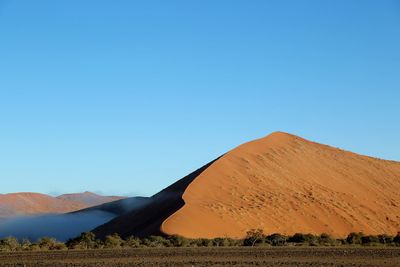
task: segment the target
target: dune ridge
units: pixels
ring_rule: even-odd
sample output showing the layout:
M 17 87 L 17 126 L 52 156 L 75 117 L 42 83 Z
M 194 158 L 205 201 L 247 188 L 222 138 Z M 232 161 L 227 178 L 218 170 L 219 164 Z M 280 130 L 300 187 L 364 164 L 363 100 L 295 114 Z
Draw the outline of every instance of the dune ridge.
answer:
M 157 201 L 150 207 L 144 207 L 141 211 L 118 217 L 104 226 L 97 228 L 96 232 L 104 235 L 113 231 L 123 235 L 176 234 L 193 238 L 208 237 L 226 237 L 241 238 L 250 228 L 259 228 L 269 233 L 293 234 L 297 232 L 318 234 L 324 232 L 337 237 L 342 237 L 353 231 L 361 231 L 367 234 L 394 234 L 400 231 L 400 163 L 393 161 L 388 161 L 361 155 L 309 141 L 293 135 L 281 132 L 277 132 L 265 137 L 242 145 L 225 154 L 213 162 L 203 167 L 201 171 L 179 181 L 185 186 L 174 196 L 168 196 L 168 188 L 155 195 L 163 200 L 162 205 Z M 166 203 L 175 203 L 174 209 L 162 209 Z M 145 222 L 153 223 L 151 229 L 147 227 Z M 153 216 L 147 216 L 150 208 Z M 158 216 L 158 211 L 162 211 L 162 216 Z

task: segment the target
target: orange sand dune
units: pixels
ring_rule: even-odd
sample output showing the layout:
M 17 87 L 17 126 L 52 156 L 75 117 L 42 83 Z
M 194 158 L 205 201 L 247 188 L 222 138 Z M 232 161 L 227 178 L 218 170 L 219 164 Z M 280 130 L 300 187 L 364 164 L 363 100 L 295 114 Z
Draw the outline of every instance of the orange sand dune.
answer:
M 0 219 L 14 216 L 43 214 L 56 213 L 63 213 L 75 211 L 104 203 L 121 199 L 120 197 L 111 197 L 101 196 L 88 192 L 83 193 L 71 194 L 54 197 L 48 195 L 36 193 L 22 193 L 0 194 Z
M 172 186 L 153 196 L 154 202 L 150 208 L 153 212 L 151 222 L 159 221 L 150 228 L 143 224 L 149 217 L 149 206 L 138 212 L 118 218 L 95 230 L 101 235 L 111 232 L 119 232 L 125 236 L 129 234 L 139 235 L 160 233 L 181 235 L 194 238 L 203 237 L 243 237 L 250 228 L 261 228 L 267 233 L 275 233 L 292 234 L 298 232 L 318 234 L 324 232 L 340 237 L 354 231 L 362 231 L 368 234 L 388 233 L 394 234 L 400 231 L 400 162 L 387 161 L 360 155 L 316 143 L 285 133 L 277 132 L 266 137 L 240 146 L 224 155 L 199 172 L 177 182 L 179 190 L 169 190 Z M 174 208 L 164 209 L 167 202 L 175 204 Z M 172 198 L 171 191 L 177 194 Z

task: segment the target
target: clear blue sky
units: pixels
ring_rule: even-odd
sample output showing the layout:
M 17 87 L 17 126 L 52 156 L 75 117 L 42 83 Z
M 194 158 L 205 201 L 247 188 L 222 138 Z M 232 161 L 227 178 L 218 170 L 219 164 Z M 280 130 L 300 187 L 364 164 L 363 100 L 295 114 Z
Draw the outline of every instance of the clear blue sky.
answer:
M 331 1 L 237 1 L 230 0 L 190 1 L 39 1 L 0 1 L 0 193 L 23 191 L 59 193 L 89 190 L 109 194 L 150 195 L 241 143 L 264 136 L 278 130 L 289 132 L 320 142 L 364 154 L 400 161 L 400 1 L 339 0 Z

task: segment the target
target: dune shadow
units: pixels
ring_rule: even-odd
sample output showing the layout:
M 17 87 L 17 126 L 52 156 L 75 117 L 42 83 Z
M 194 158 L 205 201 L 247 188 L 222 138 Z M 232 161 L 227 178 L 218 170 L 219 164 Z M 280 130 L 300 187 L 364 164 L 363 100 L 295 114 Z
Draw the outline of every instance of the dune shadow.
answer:
M 129 236 L 144 237 L 152 235 L 164 235 L 160 229 L 163 222 L 169 217 L 183 207 L 185 203 L 183 199 L 183 195 L 186 189 L 192 181 L 202 173 L 221 157 L 214 160 L 188 175 L 151 197 L 147 203 L 147 204 L 131 212 L 117 217 L 93 230 L 97 237 L 102 238 L 109 234 L 118 233 L 120 236 L 125 238 Z

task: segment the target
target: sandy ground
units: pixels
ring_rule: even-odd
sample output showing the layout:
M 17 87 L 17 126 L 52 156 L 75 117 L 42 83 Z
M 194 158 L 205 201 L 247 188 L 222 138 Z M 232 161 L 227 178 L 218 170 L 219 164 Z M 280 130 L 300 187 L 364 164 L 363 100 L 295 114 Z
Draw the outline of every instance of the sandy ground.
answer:
M 140 266 L 189 266 L 193 267 L 202 266 L 322 266 L 389 266 L 394 267 L 400 264 L 400 249 L 382 248 L 314 248 L 281 247 L 283 248 L 163 248 L 141 249 L 111 250 L 78 251 L 44 252 L 28 252 L 0 253 L 0 267 L 30 267 L 77 266 L 93 267 L 108 266 L 117 267 Z

